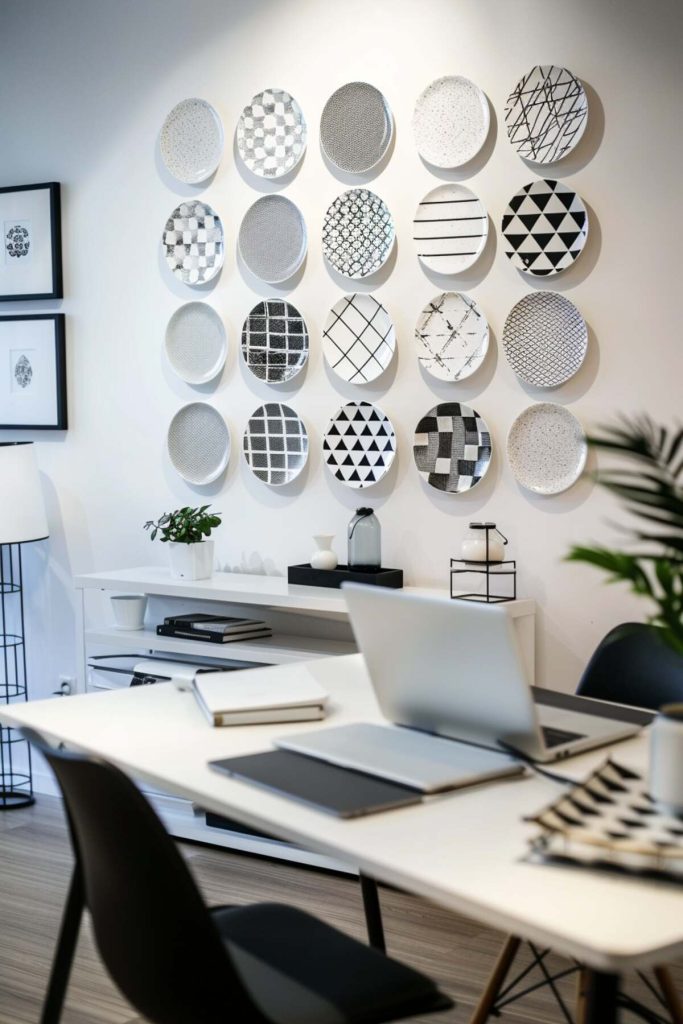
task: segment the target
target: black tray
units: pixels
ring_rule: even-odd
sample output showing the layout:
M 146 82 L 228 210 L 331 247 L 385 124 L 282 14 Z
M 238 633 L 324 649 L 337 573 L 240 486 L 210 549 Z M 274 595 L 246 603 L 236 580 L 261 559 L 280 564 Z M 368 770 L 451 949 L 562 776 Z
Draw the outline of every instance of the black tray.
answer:
M 333 588 L 340 588 L 343 582 L 354 582 L 394 589 L 401 589 L 403 585 L 403 571 L 399 569 L 391 569 L 385 568 L 362 570 L 356 568 L 351 570 L 348 566 L 338 565 L 334 570 L 322 570 L 313 568 L 310 564 L 301 564 L 288 567 L 288 582 L 292 584 Z

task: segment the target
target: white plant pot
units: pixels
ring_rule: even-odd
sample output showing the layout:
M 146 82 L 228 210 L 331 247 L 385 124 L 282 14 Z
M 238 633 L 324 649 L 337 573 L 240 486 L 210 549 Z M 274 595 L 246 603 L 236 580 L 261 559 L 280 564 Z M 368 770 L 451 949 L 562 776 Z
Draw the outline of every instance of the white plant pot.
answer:
M 168 542 L 171 575 L 177 578 L 187 580 L 195 580 L 208 579 L 213 575 L 214 557 L 214 540 L 205 540 L 200 542 L 187 544 L 172 542 Z

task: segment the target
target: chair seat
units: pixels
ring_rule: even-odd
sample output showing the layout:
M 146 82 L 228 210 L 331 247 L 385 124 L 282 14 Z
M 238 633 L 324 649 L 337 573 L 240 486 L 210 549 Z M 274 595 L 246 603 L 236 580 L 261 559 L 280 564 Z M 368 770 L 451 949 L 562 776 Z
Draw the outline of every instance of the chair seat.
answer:
M 452 1002 L 424 975 L 351 938 L 307 913 L 280 904 L 262 903 L 235 908 L 221 907 L 211 910 L 212 917 L 243 981 L 262 1013 L 275 1024 L 378 1024 L 451 1008 Z

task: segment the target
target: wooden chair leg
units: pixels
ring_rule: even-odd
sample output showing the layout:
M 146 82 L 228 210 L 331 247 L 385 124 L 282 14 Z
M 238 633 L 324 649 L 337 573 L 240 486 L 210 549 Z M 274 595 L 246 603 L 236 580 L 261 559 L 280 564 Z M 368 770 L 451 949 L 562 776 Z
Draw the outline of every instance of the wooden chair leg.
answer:
M 506 939 L 480 999 L 470 1019 L 469 1024 L 486 1024 L 509 970 L 518 952 L 521 942 L 519 937 L 510 935 Z
M 653 972 L 659 985 L 673 1024 L 683 1024 L 683 1006 L 678 992 L 671 976 L 669 969 L 666 967 L 655 967 Z
M 577 974 L 576 995 L 576 1003 L 575 1016 L 576 1024 L 585 1024 L 586 1016 L 586 1004 L 587 974 L 585 968 L 580 966 Z

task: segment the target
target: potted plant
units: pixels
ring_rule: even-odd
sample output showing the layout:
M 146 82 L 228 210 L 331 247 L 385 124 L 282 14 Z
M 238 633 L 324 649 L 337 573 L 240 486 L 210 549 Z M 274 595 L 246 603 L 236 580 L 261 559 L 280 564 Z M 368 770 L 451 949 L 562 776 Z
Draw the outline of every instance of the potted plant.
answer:
M 160 539 L 162 543 L 169 543 L 169 549 L 171 574 L 179 579 L 196 580 L 210 578 L 213 572 L 214 558 L 214 540 L 208 540 L 213 530 L 221 524 L 221 513 L 209 512 L 210 504 L 197 508 L 186 507 L 164 514 L 156 521 L 149 521 L 144 524 L 144 528 L 151 531 L 151 540 Z
M 649 417 L 643 416 L 632 419 L 622 418 L 617 425 L 602 428 L 602 434 L 587 438 L 589 445 L 624 458 L 625 465 L 598 473 L 597 482 L 623 501 L 626 511 L 641 521 L 625 533 L 631 539 L 627 550 L 612 550 L 600 547 L 575 546 L 568 555 L 568 560 L 588 563 L 607 572 L 609 582 L 626 582 L 634 593 L 647 599 L 652 607 L 647 621 L 662 630 L 662 637 L 678 653 L 683 654 L 683 428 L 672 432 L 653 423 Z

